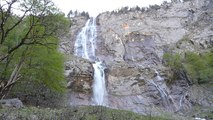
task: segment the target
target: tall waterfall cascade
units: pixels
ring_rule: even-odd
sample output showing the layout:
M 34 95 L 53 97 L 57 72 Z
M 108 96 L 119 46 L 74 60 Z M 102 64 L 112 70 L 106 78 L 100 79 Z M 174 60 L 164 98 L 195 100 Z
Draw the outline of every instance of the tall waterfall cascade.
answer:
M 75 55 L 89 60 L 90 61 L 96 61 L 93 63 L 94 73 L 93 92 L 93 97 L 92 99 L 95 105 L 106 105 L 107 103 L 107 94 L 105 80 L 105 75 L 104 71 L 105 67 L 103 61 L 99 61 L 96 55 L 95 54 L 96 45 L 97 30 L 96 23 L 96 19 L 94 18 L 90 18 L 86 23 L 84 27 L 83 27 L 81 31 L 78 35 L 76 40 L 74 48 L 75 50 Z

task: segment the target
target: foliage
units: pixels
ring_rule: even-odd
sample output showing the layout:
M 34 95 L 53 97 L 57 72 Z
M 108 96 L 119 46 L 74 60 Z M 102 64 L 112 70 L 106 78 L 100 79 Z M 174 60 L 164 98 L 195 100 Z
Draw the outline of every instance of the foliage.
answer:
M 185 54 L 186 55 L 182 57 L 178 54 L 165 53 L 163 57 L 165 62 L 166 62 L 166 65 L 169 66 L 174 73 L 185 73 L 183 74 L 174 74 L 177 75 L 184 75 L 185 79 L 190 79 L 191 82 L 200 84 L 205 83 L 213 84 L 213 63 L 213 53 L 211 52 L 204 53 L 200 54 L 190 52 L 186 52 Z
M 83 16 L 89 19 L 89 17 L 90 17 L 88 12 L 82 11 L 84 12 L 78 12 L 77 10 L 75 11 L 70 10 L 68 14 L 67 15 L 68 18 L 79 16 Z
M 170 67 L 171 71 L 170 75 L 171 74 L 172 74 L 171 77 L 167 82 L 168 83 L 172 83 L 177 79 L 181 78 L 182 76 L 183 71 L 182 68 L 182 60 L 180 55 L 176 53 L 177 54 L 173 53 L 168 53 L 170 52 L 166 53 L 165 53 L 163 57 L 163 60 L 166 65 Z
M 47 46 L 35 45 L 37 46 L 33 46 L 29 52 L 28 56 L 27 56 L 25 64 L 20 73 L 23 75 L 22 79 L 32 79 L 36 81 L 46 85 L 49 86 L 49 87 L 59 91 L 63 91 L 64 81 L 64 74 L 63 76 L 64 70 L 63 63 L 64 63 L 62 54 L 59 53 L 56 48 L 53 48 L 56 46 L 52 46 L 46 47 Z
M 180 55 L 176 53 L 176 54 L 169 53 L 165 53 L 163 57 L 164 60 L 169 67 L 171 67 L 171 69 L 180 69 L 182 67 L 181 62 L 181 56 Z
M 190 52 L 186 54 L 185 55 L 184 68 L 189 76 L 194 82 L 195 83 L 200 83 L 198 84 L 207 83 L 213 84 L 213 54 L 212 52 L 206 53 L 199 55 L 195 53 L 190 53 Z
M 157 10 L 161 8 L 161 6 L 154 4 L 156 5 L 150 5 L 149 8 L 155 10 Z
M 61 93 L 62 92 L 57 92 L 54 90 L 49 88 L 46 84 L 42 83 L 42 81 L 35 80 L 34 77 L 29 77 L 29 79 L 23 79 L 17 82 L 14 87 L 10 90 L 10 92 L 7 97 L 8 98 L 18 98 L 22 101 L 24 105 L 29 106 L 36 106 L 43 107 L 48 108 L 46 107 L 55 108 L 59 108 L 67 106 L 69 103 L 67 98 L 68 98 L 67 94 L 66 92 L 68 91 Z
M 70 24 L 70 21 L 66 18 L 65 18 L 63 13 L 60 13 L 50 0 L 25 0 L 21 1 L 15 0 L 5 3 L 1 4 L 0 9 L 0 60 L 0 98 L 2 98 L 10 91 L 11 87 L 15 84 L 20 80 L 27 80 L 27 79 L 36 81 L 41 84 L 45 84 L 51 88 L 59 91 L 63 91 L 64 82 L 63 69 L 63 56 L 57 50 L 58 42 L 60 37 L 67 32 Z M 14 9 L 19 9 L 23 12 L 22 15 L 16 15 L 13 13 Z M 20 8 L 16 8 L 13 4 L 20 4 Z

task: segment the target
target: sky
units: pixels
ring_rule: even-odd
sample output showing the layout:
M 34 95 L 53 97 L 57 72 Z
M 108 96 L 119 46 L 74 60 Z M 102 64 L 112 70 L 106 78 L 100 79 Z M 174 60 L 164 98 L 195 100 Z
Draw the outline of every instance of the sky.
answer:
M 102 12 L 115 10 L 120 8 L 123 7 L 127 6 L 132 7 L 136 6 L 136 5 L 140 7 L 147 7 L 147 6 L 156 4 L 160 5 L 163 1 L 167 1 L 169 2 L 172 0 L 52 0 L 59 9 L 66 14 L 71 10 L 73 11 L 77 10 L 80 12 L 84 11 L 87 12 L 92 16 L 96 16 L 100 13 Z

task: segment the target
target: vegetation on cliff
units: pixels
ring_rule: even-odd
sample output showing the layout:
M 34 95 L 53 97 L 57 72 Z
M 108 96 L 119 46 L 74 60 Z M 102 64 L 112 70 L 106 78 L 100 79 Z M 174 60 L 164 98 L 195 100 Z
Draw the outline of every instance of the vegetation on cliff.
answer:
M 180 54 L 165 53 L 164 55 L 164 59 L 166 62 L 166 63 L 171 69 L 176 77 L 181 77 L 186 80 L 191 84 L 200 84 L 207 83 L 213 85 L 213 80 L 212 82 L 213 74 L 213 54 L 212 52 L 200 53 L 200 54 L 192 52 L 186 52 L 182 58 Z M 178 78 L 173 78 L 173 80 L 177 79 Z

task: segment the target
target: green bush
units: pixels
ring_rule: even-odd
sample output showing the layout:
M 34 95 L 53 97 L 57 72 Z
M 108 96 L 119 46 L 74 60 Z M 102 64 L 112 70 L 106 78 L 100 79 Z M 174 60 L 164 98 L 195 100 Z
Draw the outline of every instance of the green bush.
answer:
M 189 76 L 193 81 L 194 83 L 198 83 L 200 84 L 204 83 L 208 83 L 212 84 L 213 82 L 213 53 L 209 52 L 211 53 L 206 53 L 199 55 L 195 53 L 186 53 L 185 55 L 184 62 L 183 66 Z
M 169 53 L 165 53 L 163 57 L 164 60 L 167 66 L 171 67 L 170 68 L 175 70 L 176 69 L 180 69 L 182 67 L 181 60 L 181 56 L 180 55 L 176 53 L 176 54 Z
M 190 79 L 190 82 L 197 84 L 202 84 L 204 83 L 213 84 L 213 53 L 211 52 L 204 53 L 200 54 L 190 52 L 186 52 L 184 56 L 182 57 L 181 58 L 180 54 L 165 53 L 163 57 L 164 60 L 166 65 L 170 67 L 171 71 L 173 72 L 173 76 L 176 76 L 176 77 L 173 77 L 173 81 L 177 79 L 177 77 L 182 78 L 185 77 L 186 80 Z
M 171 84 L 175 81 L 181 77 L 181 72 L 183 71 L 182 68 L 183 68 L 182 65 L 182 60 L 180 55 L 179 54 L 169 53 L 165 53 L 163 57 L 163 60 L 166 66 L 168 66 L 171 70 L 169 74 L 170 74 L 169 77 L 169 79 L 167 81 L 168 84 Z
M 43 83 L 36 81 L 32 79 L 27 79 L 29 80 L 22 80 L 17 83 L 11 90 L 7 97 L 8 98 L 18 98 L 22 101 L 25 106 L 34 106 L 54 108 L 59 108 L 67 106 L 69 104 L 68 99 L 67 91 L 65 92 L 58 92 L 52 89 L 49 89 L 49 87 Z

